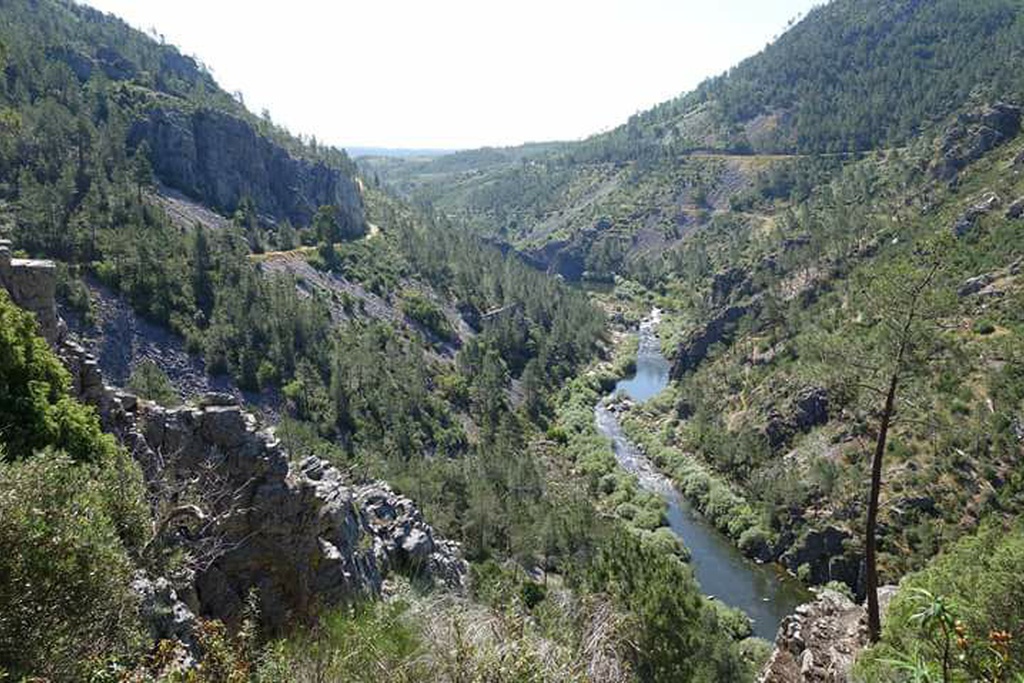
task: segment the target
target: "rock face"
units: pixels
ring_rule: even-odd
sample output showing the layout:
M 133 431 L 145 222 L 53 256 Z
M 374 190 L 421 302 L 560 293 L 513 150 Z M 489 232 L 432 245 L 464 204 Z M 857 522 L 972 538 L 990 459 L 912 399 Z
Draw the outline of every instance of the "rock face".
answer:
M 957 220 L 954 224 L 952 231 L 955 237 L 961 238 L 973 231 L 977 222 L 981 217 L 990 213 L 1000 206 L 1001 200 L 999 196 L 992 192 L 988 192 L 976 203 L 967 209 Z
M 753 285 L 746 270 L 734 267 L 715 274 L 712 280 L 711 289 L 712 303 L 716 305 L 725 304 L 734 293 L 740 296 L 749 296 L 753 290 Z
M 583 277 L 585 270 L 585 256 L 588 245 L 585 239 L 583 244 L 565 240 L 556 240 L 546 243 L 544 247 L 521 253 L 522 258 L 529 264 L 537 269 L 553 274 L 557 274 L 570 281 L 578 281 Z
M 117 435 L 141 465 L 157 509 L 169 501 L 159 493 L 185 481 L 201 482 L 202 492 L 191 490 L 185 499 L 199 509 L 189 515 L 200 519 L 199 532 L 167 523 L 184 547 L 206 555 L 194 570 L 193 591 L 183 599 L 196 614 L 237 624 L 251 591 L 257 594 L 264 627 L 273 632 L 314 615 L 318 609 L 378 594 L 388 571 L 398 571 L 459 587 L 467 569 L 457 544 L 439 539 L 410 500 L 395 494 L 384 482 L 353 486 L 337 469 L 314 457 L 293 465 L 270 429 L 263 429 L 227 395 L 215 395 L 195 406 L 167 409 L 103 385 L 93 359 L 81 356 L 81 348 L 70 342 L 62 350 L 82 398 L 98 408 L 106 428 Z
M 129 134 L 129 146 L 134 149 L 144 140 L 149 144 L 153 171 L 163 183 L 224 212 L 233 213 L 244 197 L 251 197 L 260 214 L 274 221 L 287 220 L 298 226 L 308 226 L 319 206 L 337 206 L 339 227 L 344 234 L 355 236 L 366 232 L 361 195 L 356 182 L 350 175 L 322 163 L 314 163 L 294 158 L 286 150 L 257 133 L 248 122 L 221 112 L 201 109 L 192 113 L 170 108 L 153 108 L 144 119 L 136 122 Z
M 933 165 L 931 170 L 933 177 L 940 180 L 951 181 L 955 180 L 960 170 L 989 151 L 1015 137 L 1021 130 L 1021 111 L 1019 107 L 1004 103 L 996 103 L 960 116 L 958 120 L 947 129 L 941 140 L 938 152 L 940 157 Z
M 773 652 L 758 678 L 758 683 L 845 683 L 850 680 L 850 671 L 857 655 L 868 643 L 865 608 L 856 604 L 838 592 L 826 589 L 820 592 L 816 600 L 798 607 L 796 613 L 785 618 L 780 625 Z M 879 589 L 880 605 L 883 612 L 896 591 L 895 587 L 887 586 Z
M 52 344 L 57 340 L 59 328 L 55 304 L 56 280 L 56 272 L 54 264 L 49 261 L 22 259 L 12 259 L 11 254 L 11 243 L 6 240 L 0 240 L 0 286 L 6 288 L 17 305 L 35 314 L 40 326 L 40 334 Z
M 437 537 L 410 499 L 398 495 L 383 481 L 353 485 L 335 468 L 313 456 L 294 464 L 270 429 L 263 428 L 227 394 L 210 394 L 192 406 L 167 409 L 104 385 L 97 361 L 73 341 L 62 342 L 60 353 L 72 375 L 72 388 L 80 399 L 96 407 L 106 430 L 114 433 L 140 463 L 150 494 L 157 528 L 165 527 L 173 540 L 199 556 L 187 591 L 180 596 L 194 614 L 238 624 L 251 591 L 257 594 L 263 626 L 271 633 L 310 617 L 323 608 L 379 594 L 385 577 L 393 571 L 458 588 L 463 584 L 467 569 L 458 544 Z M 192 528 L 166 509 L 172 504 L 181 506 L 191 519 Z M 199 486 L 179 495 L 182 482 L 198 482 Z
M 765 428 L 765 434 L 772 449 L 776 450 L 787 444 L 795 434 L 808 432 L 814 427 L 827 423 L 829 419 L 829 397 L 826 389 L 819 387 L 809 387 L 802 390 L 793 401 L 786 414 L 775 411 L 769 414 Z
M 779 558 L 780 563 L 796 575 L 804 564 L 809 570 L 808 581 L 812 584 L 821 585 L 833 581 L 840 581 L 852 587 L 860 587 L 860 558 L 846 553 L 845 543 L 851 536 L 848 531 L 832 526 L 828 526 L 823 529 L 809 531 Z
M 702 327 L 691 335 L 680 347 L 676 358 L 671 370 L 672 379 L 679 379 L 688 372 L 696 368 L 706 356 L 711 346 L 720 342 L 725 342 L 731 339 L 736 323 L 745 316 L 759 310 L 759 303 L 757 299 L 751 302 L 727 307 Z

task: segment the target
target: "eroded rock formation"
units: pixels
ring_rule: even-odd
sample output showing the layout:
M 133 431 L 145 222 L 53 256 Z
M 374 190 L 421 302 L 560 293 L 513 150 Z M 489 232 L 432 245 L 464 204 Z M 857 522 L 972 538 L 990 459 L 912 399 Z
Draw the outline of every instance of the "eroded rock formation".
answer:
M 865 609 L 838 592 L 827 589 L 820 592 L 815 600 L 797 608 L 796 613 L 785 618 L 780 625 L 773 652 L 758 678 L 758 683 L 845 683 L 850 680 L 850 673 L 857 655 L 868 643 Z M 880 589 L 880 604 L 884 610 L 895 593 L 896 587 L 888 586 Z
M 0 243 L 0 280 L 18 304 L 33 311 L 71 374 L 73 395 L 95 407 L 105 430 L 116 436 L 142 467 L 153 519 L 154 547 L 181 549 L 191 558 L 182 577 L 175 577 L 173 587 L 161 578 L 138 577 L 136 591 L 155 637 L 174 637 L 186 646 L 191 613 L 235 624 L 241 619 L 250 595 L 255 594 L 264 628 L 271 633 L 314 616 L 320 609 L 379 594 L 390 571 L 457 588 L 462 585 L 468 568 L 456 543 L 439 538 L 413 502 L 379 481 L 353 483 L 332 466 L 314 456 L 294 463 L 273 433 L 227 394 L 208 394 L 195 404 L 169 409 L 105 384 L 98 361 L 67 335 L 55 312 L 53 264 L 10 259 L 10 243 Z
M 962 169 L 985 153 L 1003 144 L 1017 135 L 1021 128 L 1021 111 L 1019 107 L 1004 103 L 996 103 L 962 115 L 953 124 L 949 126 L 939 141 L 938 159 L 933 165 L 931 171 L 934 178 L 947 181 L 954 181 Z
M 182 598 L 196 614 L 237 624 L 251 592 L 257 593 L 263 625 L 272 631 L 313 616 L 319 609 L 379 594 L 385 577 L 391 570 L 457 587 L 461 586 L 467 569 L 457 544 L 438 538 L 415 505 L 381 481 L 354 485 L 335 468 L 315 457 L 292 463 L 271 428 L 264 428 L 229 395 L 211 394 L 196 405 L 168 409 L 103 384 L 96 362 L 75 342 L 64 342 L 61 351 L 81 399 L 97 407 L 106 429 L 118 436 L 142 467 L 150 494 L 157 533 L 170 533 L 184 548 L 199 552 L 189 592 L 182 591 Z M 179 507 L 187 507 L 188 522 L 175 519 Z

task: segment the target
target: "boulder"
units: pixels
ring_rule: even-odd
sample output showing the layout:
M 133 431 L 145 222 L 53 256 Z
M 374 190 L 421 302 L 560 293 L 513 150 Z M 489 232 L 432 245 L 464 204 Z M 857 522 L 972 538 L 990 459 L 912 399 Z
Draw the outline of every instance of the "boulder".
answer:
M 995 280 L 995 276 L 989 272 L 981 275 L 967 279 L 960 286 L 957 291 L 958 297 L 966 297 L 979 292 Z
M 990 213 L 994 210 L 1001 204 L 1001 200 L 999 196 L 993 192 L 987 192 L 979 201 L 967 209 L 956 221 L 953 226 L 952 231 L 957 238 L 961 238 L 965 236 L 973 230 L 979 218 Z
M 805 432 L 816 426 L 824 424 L 829 420 L 829 399 L 827 390 L 820 387 L 813 387 L 803 390 L 799 395 L 794 404 L 794 423 L 797 429 Z
M 1008 207 L 1005 215 L 1007 219 L 1016 220 L 1024 216 L 1024 197 L 1021 197 L 1011 203 Z
M 958 120 L 948 127 L 939 142 L 938 159 L 932 166 L 931 173 L 937 179 L 952 182 L 956 180 L 960 170 L 986 153 L 1013 138 L 1021 131 L 1021 108 L 1005 103 L 995 103 L 961 115 Z

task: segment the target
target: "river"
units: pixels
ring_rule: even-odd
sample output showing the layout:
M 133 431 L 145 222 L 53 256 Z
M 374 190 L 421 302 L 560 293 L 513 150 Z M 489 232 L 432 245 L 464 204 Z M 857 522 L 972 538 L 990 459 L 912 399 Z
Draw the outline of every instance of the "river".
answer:
M 670 527 L 683 541 L 690 551 L 690 563 L 703 592 L 745 612 L 752 619 L 754 635 L 770 641 L 774 640 L 780 620 L 811 596 L 802 585 L 775 565 L 756 563 L 743 556 L 730 540 L 708 523 L 682 496 L 667 477 L 657 471 L 644 454 L 625 436 L 616 416 L 601 402 L 595 409 L 598 429 L 611 440 L 616 459 L 623 468 L 637 476 L 641 486 L 663 496 L 668 505 L 667 518 Z M 636 370 L 633 375 L 618 382 L 612 395 L 624 393 L 636 402 L 644 402 L 661 392 L 668 385 L 670 365 L 661 352 L 656 330 L 661 315 L 656 308 L 650 317 L 640 325 Z

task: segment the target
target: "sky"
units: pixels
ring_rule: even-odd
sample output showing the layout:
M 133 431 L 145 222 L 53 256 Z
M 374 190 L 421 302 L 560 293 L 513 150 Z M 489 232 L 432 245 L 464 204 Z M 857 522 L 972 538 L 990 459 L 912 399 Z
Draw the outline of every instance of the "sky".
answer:
M 456 0 L 84 0 L 95 8 L 116 14 L 135 27 L 157 35 L 204 63 L 225 90 L 241 93 L 252 112 L 268 110 L 275 121 L 291 130 L 337 146 L 452 149 L 513 145 L 531 141 L 579 139 L 616 126 L 635 113 L 690 90 L 706 77 L 716 75 L 758 51 L 819 0 Z

